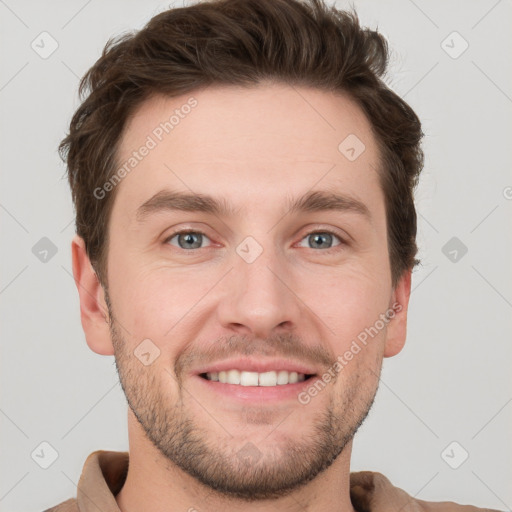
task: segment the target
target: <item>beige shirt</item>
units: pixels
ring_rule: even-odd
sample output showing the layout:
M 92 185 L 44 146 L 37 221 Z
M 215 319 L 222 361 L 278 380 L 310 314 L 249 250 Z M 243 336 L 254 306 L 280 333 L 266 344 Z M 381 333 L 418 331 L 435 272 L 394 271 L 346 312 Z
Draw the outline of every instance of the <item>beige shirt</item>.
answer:
M 129 459 L 129 453 L 112 451 L 99 450 L 90 454 L 86 459 L 77 488 L 77 498 L 72 498 L 43 512 L 120 512 L 114 496 L 121 490 L 127 475 Z M 364 471 L 350 473 L 350 495 L 353 506 L 358 512 L 487 512 L 500 512 L 494 509 L 483 509 L 467 505 L 461 505 L 451 502 L 429 502 L 415 499 L 402 490 L 393 486 L 385 476 L 377 472 Z

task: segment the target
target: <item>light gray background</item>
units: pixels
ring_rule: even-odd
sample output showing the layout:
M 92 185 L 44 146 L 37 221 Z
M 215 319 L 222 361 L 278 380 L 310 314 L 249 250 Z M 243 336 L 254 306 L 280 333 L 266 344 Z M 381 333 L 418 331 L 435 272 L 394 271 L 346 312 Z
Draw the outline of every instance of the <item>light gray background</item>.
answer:
M 355 1 L 362 24 L 381 30 L 394 49 L 388 83 L 411 104 L 424 123 L 426 164 L 417 196 L 421 266 L 414 272 L 407 343 L 401 355 L 386 360 L 375 405 L 354 442 L 352 469 L 382 471 L 395 485 L 424 500 L 449 500 L 505 510 L 512 508 L 512 388 L 510 379 L 512 291 L 511 280 L 512 144 L 512 6 L 510 1 Z M 78 104 L 77 91 L 78 80 L 95 61 L 109 37 L 140 26 L 172 3 L 155 1 L 31 1 L 0 0 L 0 32 L 2 55 L 0 74 L 1 158 L 0 210 L 2 235 L 0 290 L 2 337 L 0 422 L 2 435 L 0 458 L 0 508 L 4 511 L 41 511 L 74 495 L 85 457 L 96 449 L 127 450 L 126 403 L 116 375 L 113 357 L 98 356 L 87 347 L 80 322 L 78 297 L 71 274 L 70 242 L 74 232 L 72 202 L 56 149 Z M 47 469 L 40 468 L 30 455 L 45 440 L 58 451 L 58 459 Z M 470 455 L 458 469 L 451 469 L 440 454 L 454 440 Z M 44 60 L 30 46 L 43 30 L 49 32 L 60 46 Z M 44 264 L 32 252 L 32 247 L 44 236 L 56 245 L 58 252 Z M 441 250 L 453 236 L 467 247 L 467 254 L 453 262 Z M 460 51 L 463 42 L 454 35 L 442 42 L 456 30 L 470 46 L 458 59 L 448 54 Z M 452 461 L 461 457 L 461 447 L 449 452 Z

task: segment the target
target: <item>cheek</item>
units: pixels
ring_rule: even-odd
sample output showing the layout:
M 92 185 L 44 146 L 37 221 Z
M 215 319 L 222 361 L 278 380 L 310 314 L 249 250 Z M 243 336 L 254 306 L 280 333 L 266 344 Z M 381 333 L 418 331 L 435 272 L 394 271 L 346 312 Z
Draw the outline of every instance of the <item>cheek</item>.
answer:
M 221 264 L 203 265 L 178 268 L 153 262 L 148 262 L 143 253 L 116 252 L 117 243 L 109 253 L 109 280 L 111 284 L 111 297 L 115 313 L 120 321 L 133 336 L 135 342 L 147 338 L 163 343 L 184 330 L 196 329 L 201 323 L 201 316 L 212 313 L 224 297 L 209 293 L 226 270 Z M 389 299 L 390 287 L 387 277 L 388 270 L 382 261 L 374 261 L 374 254 L 357 260 L 346 261 L 337 268 L 333 266 L 313 266 L 289 267 L 288 281 L 296 294 L 290 294 L 289 300 L 296 300 L 305 317 L 311 317 L 324 334 L 335 354 L 343 354 L 354 340 L 366 329 L 374 325 L 380 314 L 386 311 Z M 304 326 L 300 317 L 296 321 L 299 329 Z
M 210 272 L 200 274 L 191 270 L 180 270 L 158 267 L 151 265 L 137 264 L 133 261 L 129 268 L 117 268 L 115 277 L 116 281 L 115 296 L 111 296 L 116 313 L 123 316 L 125 328 L 130 331 L 135 338 L 147 338 L 154 339 L 156 343 L 160 340 L 168 339 L 181 330 L 200 312 L 199 304 L 202 298 L 212 287 L 218 278 Z
M 327 286 L 319 287 L 308 287 L 312 291 L 305 302 L 319 315 L 331 332 L 333 340 L 333 349 L 342 350 L 361 333 L 370 328 L 379 320 L 381 314 L 387 310 L 389 301 L 390 288 L 386 286 L 385 282 L 372 272 L 365 273 L 363 269 L 359 268 L 330 278 Z

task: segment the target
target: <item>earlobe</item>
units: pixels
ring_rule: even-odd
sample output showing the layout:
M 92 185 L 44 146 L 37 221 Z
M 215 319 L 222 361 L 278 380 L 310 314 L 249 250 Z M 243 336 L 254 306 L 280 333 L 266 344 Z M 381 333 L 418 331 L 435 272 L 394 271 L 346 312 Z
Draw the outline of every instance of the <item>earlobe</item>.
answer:
M 411 270 L 406 270 L 402 275 L 393 292 L 392 299 L 390 305 L 390 320 L 387 327 L 387 335 L 384 353 L 384 357 L 391 357 L 397 354 L 403 349 L 406 339 L 408 306 L 411 289 Z
M 105 300 L 104 291 L 92 266 L 89 258 L 86 252 L 84 240 L 76 234 L 71 243 L 73 273 L 79 296 L 80 304 L 81 321 L 88 346 L 95 352 L 102 355 L 114 355 L 114 349 L 111 340 L 109 325 L 108 309 Z

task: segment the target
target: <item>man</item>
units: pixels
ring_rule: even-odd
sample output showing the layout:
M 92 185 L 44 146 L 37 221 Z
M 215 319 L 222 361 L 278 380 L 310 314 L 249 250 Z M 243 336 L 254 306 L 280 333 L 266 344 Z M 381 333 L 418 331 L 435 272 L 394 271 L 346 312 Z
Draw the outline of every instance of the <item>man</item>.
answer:
M 423 164 L 421 123 L 411 108 L 381 82 L 387 63 L 387 45 L 380 33 L 360 28 L 356 15 L 329 8 L 318 1 L 270 0 L 222 0 L 173 9 L 155 16 L 140 32 L 112 40 L 80 85 L 90 93 L 76 112 L 60 150 L 67 162 L 76 213 L 77 234 L 72 243 L 73 270 L 80 299 L 82 323 L 89 347 L 98 354 L 113 355 L 128 403 L 129 452 L 94 451 L 86 460 L 76 497 L 48 510 L 63 511 L 300 511 L 470 511 L 476 507 L 416 500 L 376 472 L 349 473 L 352 438 L 372 407 L 383 359 L 397 354 L 405 344 L 408 301 L 416 252 L 416 215 L 412 196 Z

